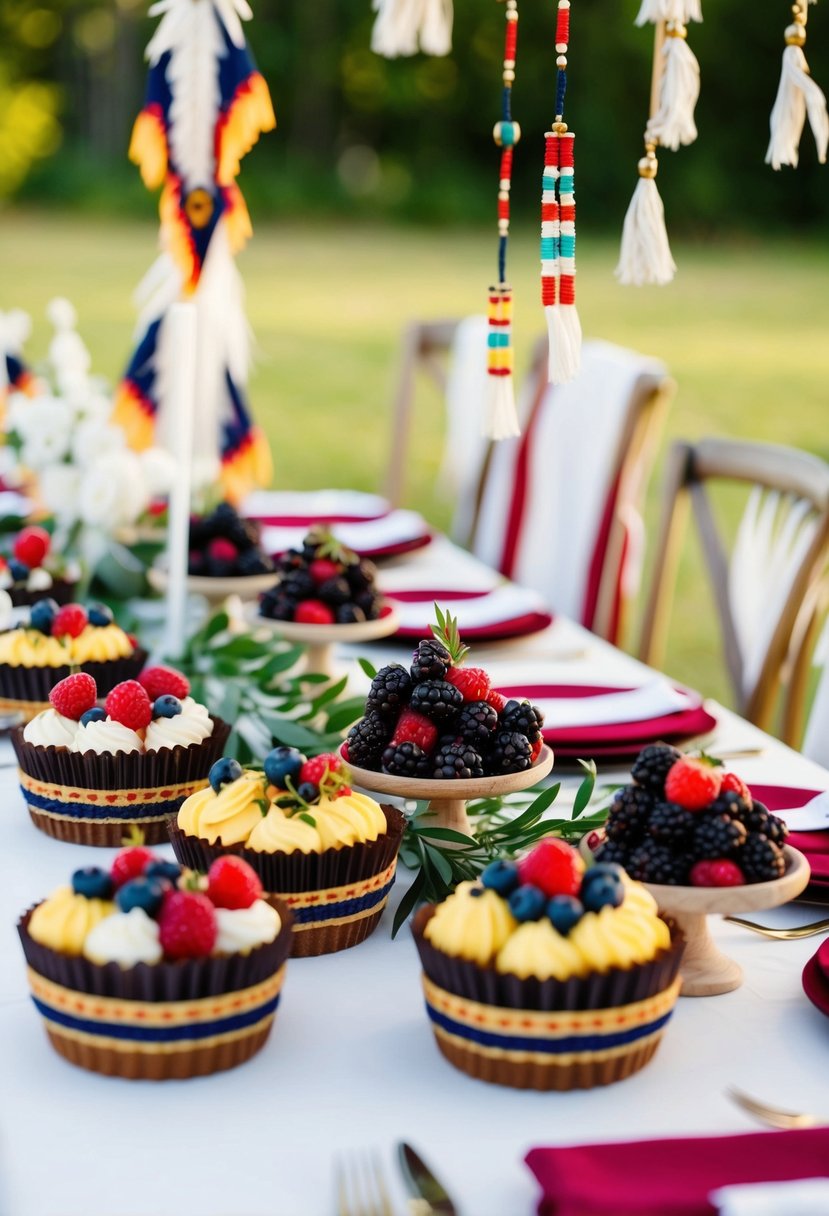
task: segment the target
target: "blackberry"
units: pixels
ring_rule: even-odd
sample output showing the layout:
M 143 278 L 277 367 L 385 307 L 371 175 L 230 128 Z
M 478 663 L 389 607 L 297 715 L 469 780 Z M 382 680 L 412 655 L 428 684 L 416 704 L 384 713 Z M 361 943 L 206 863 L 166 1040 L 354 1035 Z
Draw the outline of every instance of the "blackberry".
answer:
M 764 833 L 772 843 L 782 848 L 789 834 L 789 829 L 785 822 L 773 814 L 769 813 Z
M 491 735 L 499 728 L 499 721 L 498 714 L 494 707 L 483 701 L 466 702 L 460 711 L 454 726 L 456 733 L 462 737 L 465 741 L 485 746 L 488 742 Z
M 380 599 L 372 590 L 366 590 L 354 594 L 354 603 L 365 613 L 366 619 L 373 620 L 379 619 L 380 611 Z
M 531 745 L 525 736 L 516 732 L 504 731 L 499 729 L 492 738 L 492 742 L 484 758 L 486 772 L 493 775 L 522 772 L 531 767 L 532 761 L 532 752 Z
M 631 776 L 637 784 L 660 797 L 664 795 L 665 780 L 670 769 L 681 754 L 675 747 L 661 743 L 646 746 L 639 754 L 631 769 Z
M 376 568 L 372 562 L 365 559 L 356 562 L 352 562 L 346 568 L 344 574 L 353 592 L 364 591 L 373 587 L 376 577 Z
M 335 610 L 335 618 L 337 623 L 342 624 L 352 624 L 365 622 L 366 616 L 365 612 L 355 604 L 351 603 L 347 603 L 338 606 Z
M 335 607 L 348 603 L 351 598 L 351 590 L 346 579 L 340 576 L 330 578 L 321 583 L 317 590 L 317 596 L 326 604 Z
M 749 833 L 765 835 L 771 841 L 779 846 L 785 843 L 789 830 L 782 820 L 770 813 L 765 805 L 758 801 L 754 801 L 752 806 L 741 815 L 741 820 L 745 825 Z
M 746 827 L 740 822 L 731 818 L 725 813 L 714 814 L 707 812 L 698 816 L 698 821 L 694 830 L 691 848 L 694 860 L 726 858 L 745 844 L 747 837 Z
M 608 863 L 615 863 L 627 868 L 631 850 L 621 841 L 605 840 L 595 851 L 594 856 L 595 862 Z
M 482 757 L 469 742 L 463 740 L 457 741 L 453 740 L 440 747 L 433 757 L 434 776 L 439 779 L 470 779 L 484 776 L 484 766 Z
M 408 741 L 399 744 L 387 746 L 383 752 L 381 759 L 383 771 L 393 776 L 426 778 L 432 775 L 432 762 L 417 744 Z
M 304 557 L 301 551 L 292 547 L 280 555 L 276 560 L 276 568 L 282 574 L 287 574 L 304 567 Z
M 639 881 L 670 885 L 683 885 L 687 882 L 689 866 L 686 857 L 675 854 L 670 847 L 652 839 L 646 839 L 632 851 L 627 865 L 628 875 Z
M 411 708 L 422 714 L 441 726 L 446 726 L 453 723 L 463 702 L 463 696 L 460 690 L 444 679 L 432 679 L 418 682 L 412 690 L 410 701 Z
M 358 767 L 374 769 L 379 767 L 380 761 L 391 735 L 391 725 L 385 722 L 377 712 L 371 711 L 351 728 L 347 736 L 348 753 L 349 761 Z
M 221 502 L 215 509 L 205 522 L 212 536 L 226 539 L 232 543 L 241 551 L 249 550 L 258 544 L 259 536 L 259 531 L 256 525 L 251 521 L 242 519 L 234 507 L 229 502 Z
M 637 843 L 643 836 L 647 823 L 654 808 L 654 799 L 649 792 L 637 786 L 630 785 L 618 789 L 610 806 L 606 829 L 606 835 L 609 840 L 625 840 L 628 844 Z
M 697 815 L 676 804 L 668 802 L 659 802 L 654 808 L 647 820 L 646 829 L 648 835 L 661 843 L 668 844 L 678 851 L 686 850 L 697 823 Z
M 366 710 L 375 710 L 382 718 L 396 718 L 399 712 L 408 701 L 411 688 L 411 679 L 407 670 L 400 664 L 391 664 L 382 668 L 373 679 L 366 701 Z
M 206 571 L 207 565 L 206 558 L 203 552 L 196 549 L 191 549 L 189 553 L 188 564 L 188 574 L 195 576 L 203 575 Z
M 292 620 L 296 606 L 296 602 L 293 597 L 286 595 L 279 584 L 277 587 L 268 591 L 261 597 L 259 611 L 262 616 L 269 619 L 287 621 Z
M 502 729 L 523 734 L 532 744 L 540 738 L 543 716 L 540 710 L 528 701 L 509 700 L 501 714 L 500 721 Z
M 785 858 L 780 848 L 763 834 L 750 833 L 740 853 L 738 863 L 748 883 L 766 882 L 779 878 L 785 873 Z
M 710 812 L 724 814 L 744 824 L 749 831 L 754 830 L 762 831 L 764 826 L 767 813 L 763 807 L 763 819 L 757 818 L 757 827 L 752 829 L 752 808 L 746 800 L 735 791 L 724 791 L 706 808 Z
M 244 576 L 259 575 L 272 572 L 274 567 L 271 558 L 258 551 L 254 546 L 246 551 L 240 552 L 237 560 L 236 567 L 238 574 Z
M 444 645 L 435 639 L 429 639 L 420 641 L 413 655 L 411 667 L 411 676 L 416 682 L 432 679 L 443 679 L 451 664 L 451 655 Z
M 298 602 L 305 599 L 316 598 L 316 584 L 307 569 L 297 569 L 283 576 L 280 582 L 280 588 L 284 593 L 289 595 Z

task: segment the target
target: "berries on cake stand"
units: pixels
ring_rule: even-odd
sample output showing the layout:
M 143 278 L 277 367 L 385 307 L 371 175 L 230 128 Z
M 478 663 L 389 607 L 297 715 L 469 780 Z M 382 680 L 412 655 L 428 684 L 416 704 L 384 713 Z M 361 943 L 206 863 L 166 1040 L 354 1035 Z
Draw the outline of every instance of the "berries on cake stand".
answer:
M 208 514 L 190 517 L 188 568 L 188 588 L 196 594 L 202 595 L 216 605 L 233 594 L 245 601 L 255 600 L 275 579 L 275 562 L 264 551 L 261 544 L 261 530 L 256 522 L 242 517 L 231 503 L 222 501 Z M 161 566 L 154 566 L 148 572 L 148 579 L 153 589 L 166 591 L 167 573 Z

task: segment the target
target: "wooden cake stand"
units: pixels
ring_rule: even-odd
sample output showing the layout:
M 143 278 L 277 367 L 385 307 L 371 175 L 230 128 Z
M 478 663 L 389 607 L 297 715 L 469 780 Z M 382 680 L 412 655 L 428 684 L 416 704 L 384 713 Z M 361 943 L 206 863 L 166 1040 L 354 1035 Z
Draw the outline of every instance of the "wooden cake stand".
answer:
M 308 646 L 304 669 L 311 673 L 322 674 L 331 679 L 335 674 L 333 658 L 335 645 L 372 641 L 395 634 L 399 625 L 399 617 L 395 610 L 390 608 L 386 613 L 377 619 L 349 624 L 318 625 L 277 620 L 264 617 L 257 612 L 248 614 L 248 620 L 251 625 L 268 629 L 275 635 L 290 642 L 296 642 Z
M 264 574 L 223 578 L 215 577 L 187 575 L 187 588 L 189 593 L 204 597 L 213 609 L 231 597 L 236 597 L 244 603 L 258 600 L 260 595 L 274 585 L 278 577 L 276 571 Z M 164 594 L 168 587 L 168 573 L 163 567 L 153 566 L 147 572 L 147 579 L 153 589 Z

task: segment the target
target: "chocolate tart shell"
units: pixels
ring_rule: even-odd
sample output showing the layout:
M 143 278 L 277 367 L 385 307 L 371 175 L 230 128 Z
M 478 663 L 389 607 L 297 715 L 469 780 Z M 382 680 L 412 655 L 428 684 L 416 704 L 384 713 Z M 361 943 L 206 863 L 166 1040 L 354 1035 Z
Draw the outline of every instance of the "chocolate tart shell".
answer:
M 72 602 L 78 585 L 77 581 L 69 581 L 62 578 L 53 580 L 52 586 L 46 590 L 35 591 L 27 590 L 25 586 L 18 586 L 9 589 L 13 607 L 30 607 L 44 598 L 52 598 L 60 607 Z
M 58 682 L 76 671 L 83 671 L 95 679 L 99 697 L 103 698 L 119 683 L 136 677 L 145 665 L 148 656 L 145 650 L 136 647 L 132 655 L 118 659 L 84 663 L 74 668 L 67 665 L 59 667 L 31 667 L 0 663 L 0 704 L 5 708 L 21 710 L 28 721 L 48 705 L 50 691 Z

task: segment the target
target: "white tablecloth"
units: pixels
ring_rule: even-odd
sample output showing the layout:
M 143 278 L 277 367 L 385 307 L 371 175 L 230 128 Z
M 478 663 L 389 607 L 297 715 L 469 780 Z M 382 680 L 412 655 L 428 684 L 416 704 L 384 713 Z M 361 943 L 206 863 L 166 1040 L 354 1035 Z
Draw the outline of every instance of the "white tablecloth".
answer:
M 209 1078 L 161 1085 L 115 1081 L 74 1069 L 52 1051 L 27 994 L 23 961 L 14 926 L 20 912 L 66 879 L 76 866 L 106 862 L 111 852 L 66 846 L 35 831 L 23 809 L 12 768 L 0 769 L 4 818 L 0 929 L 0 1208 L 1 1216 L 333 1216 L 333 1154 L 352 1149 L 375 1147 L 385 1159 L 400 1212 L 405 1203 L 391 1157 L 395 1141 L 403 1137 L 418 1147 L 446 1181 L 464 1216 L 531 1216 L 537 1190 L 521 1159 L 532 1145 L 672 1134 L 750 1131 L 751 1123 L 723 1095 L 731 1083 L 780 1105 L 829 1113 L 829 1023 L 801 994 L 801 969 L 820 939 L 778 944 L 720 922 L 715 930 L 719 943 L 746 969 L 743 987 L 722 997 L 681 1000 L 655 1060 L 640 1074 L 616 1086 L 585 1092 L 543 1095 L 484 1086 L 455 1071 L 438 1054 L 423 1007 L 416 952 L 407 929 L 392 943 L 389 910 L 370 941 L 341 955 L 291 961 L 274 1032 L 264 1051 L 241 1069 Z M 529 661 L 537 680 L 623 684 L 643 677 L 642 666 L 561 619 L 542 636 L 475 653 L 499 678 L 519 661 Z M 761 747 L 762 752 L 731 763 L 749 781 L 829 788 L 829 773 L 719 709 L 718 749 Z M 811 920 L 816 909 L 799 907 L 766 914 L 770 922 Z M 370 649 L 378 657 L 395 652 L 386 645 Z

